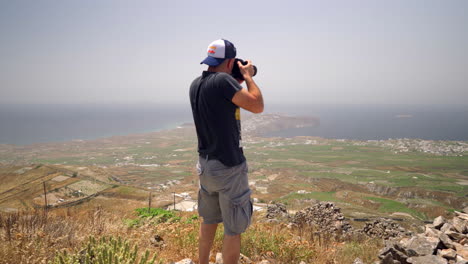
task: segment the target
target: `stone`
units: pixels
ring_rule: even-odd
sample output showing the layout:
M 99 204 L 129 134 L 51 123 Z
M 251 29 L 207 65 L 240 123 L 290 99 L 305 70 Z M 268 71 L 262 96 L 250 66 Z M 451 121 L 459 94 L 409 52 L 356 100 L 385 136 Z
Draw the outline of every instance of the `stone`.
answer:
M 319 231 L 326 233 L 342 233 L 351 232 L 352 228 L 349 222 L 345 221 L 340 208 L 335 206 L 335 204 L 331 202 L 320 202 L 318 203 L 299 211 L 292 217 L 291 222 L 296 226 L 300 227 L 307 226 L 316 228 L 318 232 Z
M 158 247 L 162 248 L 166 246 L 166 245 L 163 238 L 159 235 L 155 234 L 157 235 L 154 235 L 154 236 L 150 238 L 150 243 L 157 247 Z
M 451 260 L 455 260 L 457 255 L 455 250 L 451 249 L 439 249 L 437 255 L 438 255 L 446 259 Z
M 464 258 L 464 259 L 468 259 L 468 250 L 466 247 L 463 249 L 457 250 L 457 255 L 458 255 Z
M 468 264 L 468 259 L 466 259 L 458 255 L 457 254 L 456 261 L 457 261 L 456 264 Z
M 468 236 L 465 237 L 458 241 L 458 243 L 460 243 L 462 245 L 468 245 Z
M 468 213 L 464 213 L 456 211 L 455 212 L 456 216 L 466 221 L 468 221 Z
M 382 238 L 386 240 L 390 238 L 397 238 L 411 235 L 411 233 L 401 226 L 393 221 L 388 219 L 383 218 L 379 218 L 371 222 L 367 222 L 363 228 L 358 231 L 371 237 Z
M 434 228 L 439 229 L 446 223 L 446 219 L 443 216 L 439 216 L 435 218 L 433 222 Z
M 393 257 L 391 253 L 389 251 L 387 254 L 383 256 L 380 263 L 383 264 L 393 264 Z
M 272 203 L 267 205 L 267 212 L 265 217 L 268 219 L 274 219 L 281 218 L 279 219 L 288 218 L 288 216 L 289 216 L 285 205 L 281 203 Z
M 453 226 L 457 232 L 462 233 L 462 234 L 467 233 L 467 225 L 466 221 L 458 217 L 454 217 L 452 221 Z
M 455 247 L 454 242 L 450 239 L 448 235 L 444 233 L 443 233 L 441 234 L 440 234 L 439 238 L 442 244 L 447 248 L 455 249 Z
M 462 212 L 468 214 L 468 206 L 464 208 L 463 207 Z
M 408 254 L 408 256 L 418 256 L 431 255 L 435 253 L 435 249 L 438 247 L 439 243 L 440 242 L 438 238 L 429 237 L 425 237 L 421 235 L 417 235 L 417 236 L 412 237 L 408 244 L 407 250 Z
M 360 258 L 356 258 L 353 262 L 353 264 L 364 264 L 362 260 Z
M 463 239 L 468 237 L 468 236 L 457 232 L 452 231 L 448 231 L 444 233 L 454 241 L 460 243 L 461 239 L 462 241 Z
M 239 262 L 243 264 L 252 264 L 253 262 L 254 261 L 250 260 L 251 259 L 241 253 L 240 254 Z
M 442 232 L 433 227 L 431 227 L 428 225 L 425 226 L 425 230 L 424 234 L 427 236 L 434 237 L 439 237 Z
M 195 264 L 191 259 L 187 258 L 185 259 L 184 259 L 178 262 L 174 263 L 175 264 Z
M 217 253 L 216 256 L 215 260 L 215 264 L 223 264 L 223 262 L 222 253 Z
M 406 238 L 402 238 L 399 242 L 400 245 L 406 248 L 407 246 L 408 248 L 409 243 L 411 239 L 412 238 L 404 237 Z
M 444 233 L 448 231 L 453 231 L 451 230 L 455 231 L 455 230 L 452 224 L 450 223 L 446 223 L 441 227 L 440 231 L 444 232 Z
M 468 259 L 468 246 L 464 246 L 458 243 L 454 242 L 455 249 L 457 253 L 457 255 L 458 255 L 464 258 L 464 259 Z
M 263 260 L 257 263 L 258 264 L 270 264 L 270 261 L 266 260 Z
M 433 255 L 428 255 L 424 256 L 412 257 L 407 260 L 408 263 L 415 264 L 447 264 L 447 260 L 441 257 Z

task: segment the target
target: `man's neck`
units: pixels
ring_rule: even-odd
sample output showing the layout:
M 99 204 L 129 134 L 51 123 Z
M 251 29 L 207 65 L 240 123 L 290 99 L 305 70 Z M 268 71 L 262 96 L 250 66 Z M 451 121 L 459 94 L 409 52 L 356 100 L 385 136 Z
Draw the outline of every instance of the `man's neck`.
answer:
M 229 73 L 227 69 L 223 67 L 217 67 L 209 66 L 207 70 L 209 72 L 222 72 Z

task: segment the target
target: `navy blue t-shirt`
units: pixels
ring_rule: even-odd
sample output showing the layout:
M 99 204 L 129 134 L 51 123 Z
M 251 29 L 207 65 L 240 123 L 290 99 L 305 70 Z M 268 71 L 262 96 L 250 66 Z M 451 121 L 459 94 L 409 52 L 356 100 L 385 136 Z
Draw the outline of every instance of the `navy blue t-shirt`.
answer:
M 190 86 L 190 99 L 198 140 L 198 153 L 203 156 L 207 155 L 211 158 L 217 159 L 227 166 L 235 166 L 245 161 L 242 147 L 240 117 L 240 108 L 231 102 L 235 93 L 243 88 L 240 85 L 233 77 L 226 73 L 222 72 L 212 72 L 204 71 L 201 76 L 195 79 Z

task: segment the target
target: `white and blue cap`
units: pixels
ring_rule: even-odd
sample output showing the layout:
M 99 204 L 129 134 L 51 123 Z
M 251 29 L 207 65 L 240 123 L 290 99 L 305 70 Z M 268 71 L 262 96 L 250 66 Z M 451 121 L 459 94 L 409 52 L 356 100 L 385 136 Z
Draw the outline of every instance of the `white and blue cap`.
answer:
M 222 39 L 218 39 L 209 44 L 207 51 L 207 55 L 209 55 L 199 64 L 206 64 L 210 66 L 217 66 L 222 63 L 225 59 L 234 58 L 236 57 L 236 49 L 234 45 L 234 44 L 227 40 Z

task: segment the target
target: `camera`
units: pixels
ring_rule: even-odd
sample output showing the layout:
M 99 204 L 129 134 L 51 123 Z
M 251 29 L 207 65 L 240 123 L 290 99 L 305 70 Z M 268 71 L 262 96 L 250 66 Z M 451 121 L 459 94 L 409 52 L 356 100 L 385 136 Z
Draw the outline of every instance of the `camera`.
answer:
M 244 78 L 240 71 L 240 69 L 238 65 L 238 62 L 241 62 L 242 65 L 247 65 L 247 61 L 245 61 L 241 59 L 236 58 L 234 64 L 231 75 L 234 78 L 238 80 L 244 80 Z M 253 64 L 254 72 L 253 76 L 255 76 L 257 73 L 257 67 L 254 65 Z

